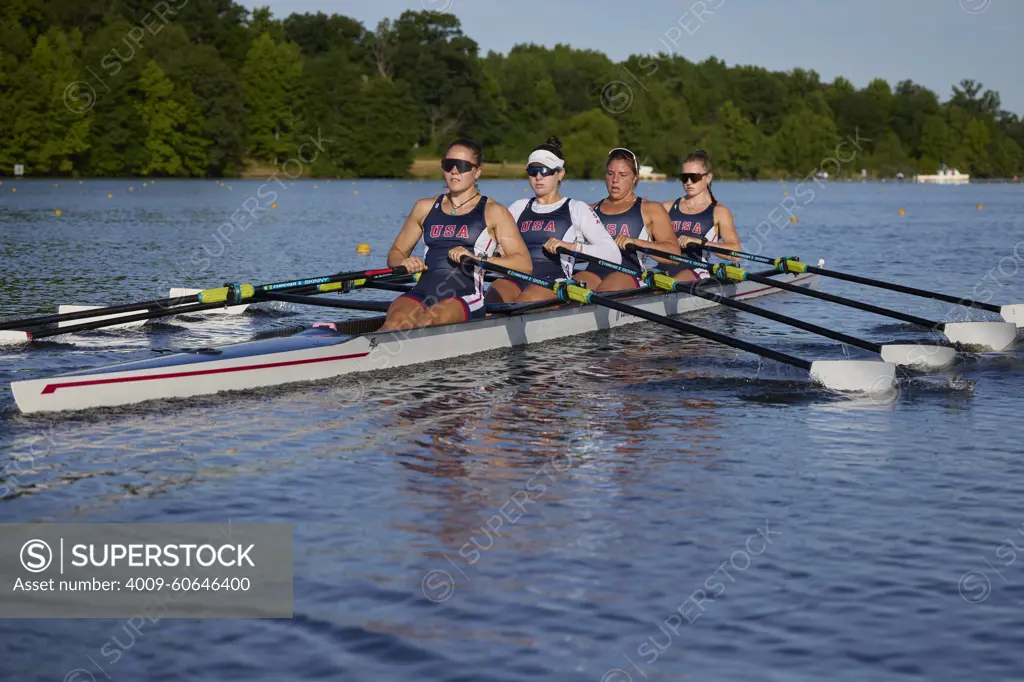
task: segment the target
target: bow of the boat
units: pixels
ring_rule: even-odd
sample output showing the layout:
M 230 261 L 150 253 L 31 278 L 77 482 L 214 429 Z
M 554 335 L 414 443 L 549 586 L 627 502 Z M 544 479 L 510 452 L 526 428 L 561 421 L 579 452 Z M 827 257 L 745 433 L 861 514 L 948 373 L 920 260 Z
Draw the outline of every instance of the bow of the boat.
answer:
M 181 398 L 326 378 L 358 369 L 347 366 L 367 357 L 371 350 L 367 337 L 344 334 L 331 329 L 313 328 L 292 336 L 265 339 L 217 347 L 192 350 L 154 358 L 42 378 L 11 382 L 11 388 L 18 407 L 23 413 L 56 412 L 131 404 L 156 399 Z

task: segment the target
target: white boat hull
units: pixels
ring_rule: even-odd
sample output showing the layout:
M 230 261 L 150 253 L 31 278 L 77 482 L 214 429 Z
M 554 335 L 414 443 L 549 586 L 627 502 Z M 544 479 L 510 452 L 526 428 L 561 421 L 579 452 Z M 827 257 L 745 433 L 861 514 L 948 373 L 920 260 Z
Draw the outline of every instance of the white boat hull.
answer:
M 555 309 L 494 316 L 471 322 L 397 332 L 377 332 L 354 336 L 323 328 L 313 328 L 294 336 L 241 343 L 39 379 L 14 382 L 10 385 L 19 409 L 25 413 L 70 411 L 138 403 L 150 400 L 189 397 L 326 379 L 344 375 L 443 360 L 485 351 L 547 341 L 643 321 L 639 318 L 594 305 L 566 305 Z M 717 306 L 714 302 L 680 293 L 653 293 L 623 300 L 629 304 L 657 314 L 674 315 Z M 721 293 L 732 298 L 745 299 L 776 293 L 781 290 L 751 282 L 724 285 Z M 778 275 L 778 280 L 804 284 L 816 279 L 816 275 Z

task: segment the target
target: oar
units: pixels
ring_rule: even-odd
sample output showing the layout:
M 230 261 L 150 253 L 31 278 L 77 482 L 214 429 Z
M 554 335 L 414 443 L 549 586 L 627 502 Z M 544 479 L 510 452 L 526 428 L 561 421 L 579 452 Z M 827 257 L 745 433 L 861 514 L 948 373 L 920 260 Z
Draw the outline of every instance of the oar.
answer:
M 865 277 L 812 266 L 793 259 L 781 258 L 773 258 L 741 252 L 732 251 L 705 243 L 699 247 L 712 252 L 776 266 L 782 272 L 800 273 L 807 272 L 869 286 L 886 289 L 906 294 L 975 308 L 1000 314 L 1004 321 L 1014 324 L 1018 327 L 1024 327 L 1024 303 L 997 305 L 916 288 Z
M 692 295 L 729 307 L 800 329 L 878 354 L 883 360 L 904 366 L 943 367 L 955 361 L 955 349 L 950 347 L 920 344 L 888 344 L 882 345 L 764 309 L 706 290 L 709 279 L 690 283 L 683 283 L 664 273 L 654 270 L 646 275 L 642 272 L 581 253 L 577 254 L 560 246 L 559 252 L 627 274 L 646 282 L 649 286 L 669 291 L 684 291 Z
M 717 278 L 735 281 L 749 280 L 788 291 L 906 322 L 918 326 L 942 332 L 950 342 L 967 346 L 977 346 L 994 351 L 1002 351 L 1014 343 L 1017 332 L 1016 326 L 1008 322 L 938 322 L 905 313 L 843 297 L 793 285 L 756 274 L 734 266 L 722 264 L 710 264 L 661 251 L 631 244 L 627 248 L 667 259 L 693 267 L 709 269 Z
M 224 287 L 205 290 L 187 298 L 199 300 L 196 304 L 161 307 L 168 299 L 122 306 L 72 313 L 72 319 L 79 319 L 88 313 L 94 316 L 99 312 L 107 313 L 145 310 L 135 315 L 121 316 L 50 329 L 6 331 L 0 331 L 0 342 L 22 342 L 85 331 L 131 322 L 207 310 L 228 305 L 238 305 L 258 300 L 264 294 L 276 291 L 292 291 L 298 293 L 323 293 L 342 290 L 348 282 L 358 284 L 365 281 L 408 274 L 404 268 L 400 266 L 395 268 L 340 273 L 328 276 L 261 285 L 234 284 Z M 68 319 L 68 316 L 53 315 L 6 324 L 3 328 L 20 327 L 35 327 L 44 323 L 39 320 L 61 321 L 52 318 Z
M 684 334 L 694 335 L 789 365 L 807 371 L 813 380 L 831 389 L 840 391 L 883 392 L 892 388 L 895 383 L 895 365 L 889 362 L 858 360 L 822 360 L 810 361 L 661 315 L 596 294 L 589 289 L 565 282 L 554 282 L 464 255 L 463 261 L 468 261 L 482 268 L 555 291 L 561 300 L 594 304 L 664 325 Z
M 0 321 L 0 330 L 29 328 L 61 322 L 135 311 L 161 309 L 160 313 L 154 317 L 182 312 L 190 312 L 207 308 L 191 308 L 187 304 L 210 304 L 211 307 L 245 304 L 259 292 L 290 290 L 364 280 L 375 280 L 407 274 L 404 268 L 400 266 L 395 268 L 356 271 L 306 279 L 260 285 L 233 283 L 217 288 L 207 289 L 186 297 L 168 298 L 67 313 L 4 321 Z M 113 318 L 100 327 L 142 319 L 134 316 Z M 321 292 L 340 290 L 340 286 L 332 288 L 320 288 Z M 63 333 L 74 331 L 76 327 L 65 327 Z

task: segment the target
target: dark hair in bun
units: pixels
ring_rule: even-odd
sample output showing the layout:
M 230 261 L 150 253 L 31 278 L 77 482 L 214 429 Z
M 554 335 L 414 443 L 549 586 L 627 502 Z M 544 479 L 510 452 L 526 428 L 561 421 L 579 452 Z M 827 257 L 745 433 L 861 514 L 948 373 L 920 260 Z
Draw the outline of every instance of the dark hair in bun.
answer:
M 561 151 L 562 147 L 561 141 L 555 136 L 549 136 L 547 140 L 544 144 L 535 147 L 533 151 L 543 150 L 551 152 L 560 159 L 564 161 L 565 158 Z

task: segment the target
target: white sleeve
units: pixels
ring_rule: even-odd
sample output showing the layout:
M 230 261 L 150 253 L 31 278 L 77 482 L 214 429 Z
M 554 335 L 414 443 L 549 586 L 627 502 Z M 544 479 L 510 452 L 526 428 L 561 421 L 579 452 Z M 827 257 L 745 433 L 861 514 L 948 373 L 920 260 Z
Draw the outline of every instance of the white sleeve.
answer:
M 581 251 L 589 256 L 609 261 L 617 264 L 621 264 L 622 255 L 615 242 L 609 234 L 600 219 L 587 203 L 577 200 L 571 200 L 570 209 L 573 225 L 578 234 L 582 235 L 584 243 Z
M 516 223 L 529 201 L 529 199 L 521 198 L 512 203 L 508 208 L 508 209 Z

